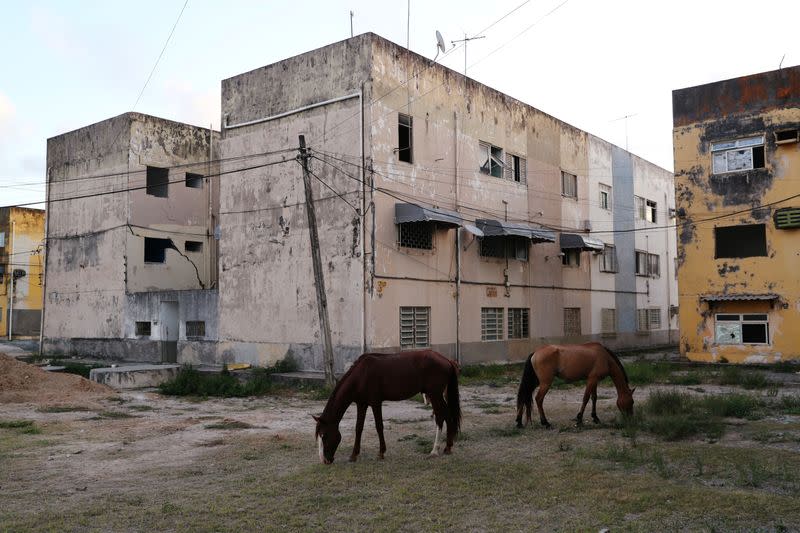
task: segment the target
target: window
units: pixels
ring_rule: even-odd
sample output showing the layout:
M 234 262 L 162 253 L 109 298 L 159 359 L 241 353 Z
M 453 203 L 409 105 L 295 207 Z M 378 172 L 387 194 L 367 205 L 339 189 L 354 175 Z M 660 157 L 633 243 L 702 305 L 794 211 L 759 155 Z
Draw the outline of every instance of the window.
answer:
M 635 274 L 639 276 L 648 276 L 648 253 L 640 251 L 635 251 Z
M 600 268 L 600 272 L 609 272 L 613 273 L 618 272 L 618 266 L 615 246 L 611 245 L 605 245 L 602 256 L 601 255 Z
M 562 184 L 562 195 L 566 197 L 577 198 L 577 176 L 567 172 L 563 171 L 561 172 Z
M 645 215 L 645 219 L 649 222 L 657 223 L 657 204 L 655 201 L 647 200 L 646 199 Z
M 506 154 L 505 178 L 518 183 L 526 183 L 526 159 L 516 155 L 510 154 Z
M 169 169 L 151 166 L 147 166 L 146 171 L 146 194 L 164 198 L 168 197 Z
M 185 186 L 191 188 L 203 189 L 203 184 L 204 176 L 200 174 L 194 173 L 186 173 L 185 178 Z
M 712 165 L 712 172 L 716 174 L 748 170 L 765 167 L 764 139 L 763 135 L 730 141 L 711 143 Z
M 515 259 L 521 261 L 528 261 L 530 241 L 523 237 L 490 237 L 480 239 L 480 255 L 484 257 L 504 258 Z
M 717 344 L 769 344 L 769 331 L 768 318 L 767 314 L 717 314 L 715 324 L 715 339 Z
M 647 254 L 647 259 L 648 263 L 647 268 L 648 275 L 652 277 L 660 277 L 660 260 L 659 255 L 655 254 Z
M 580 262 L 581 250 L 577 249 L 571 249 L 562 252 L 562 265 L 565 266 L 576 267 L 580 266 Z
M 638 220 L 645 220 L 646 216 L 645 198 L 636 196 L 634 198 L 635 202 L 636 218 Z
M 430 222 L 408 222 L 399 224 L 399 245 L 402 247 L 431 250 L 433 249 L 433 244 L 434 224 Z
M 145 236 L 144 243 L 144 261 L 147 263 L 165 263 L 166 259 L 166 251 L 168 248 L 172 248 L 172 243 L 170 239 L 150 238 Z
M 495 341 L 503 339 L 503 308 L 481 308 L 481 341 Z
M 185 241 L 185 252 L 202 252 L 203 243 L 199 241 Z
M 750 225 L 745 225 L 718 227 L 714 227 L 715 237 L 715 258 L 740 258 L 760 256 L 767 256 L 766 233 L 765 224 L 752 224 Z
M 564 308 L 564 336 L 577 336 L 581 335 L 581 325 L 580 308 Z
M 509 250 L 509 257 L 521 261 L 528 261 L 529 247 L 530 240 L 521 237 L 519 238 L 511 238 L 507 239 Z
M 525 308 L 508 308 L 508 339 L 514 339 L 529 338 L 529 309 Z
M 147 321 L 148 322 L 142 321 L 137 321 L 135 324 L 135 334 L 138 336 L 151 336 L 151 322 Z
M 796 129 L 789 129 L 787 130 L 775 131 L 774 136 L 777 145 L 784 144 L 797 143 L 800 139 L 800 130 Z
M 480 238 L 480 256 L 486 257 L 505 258 L 505 254 L 506 248 L 505 239 L 503 238 L 491 237 L 493 238 Z
M 186 321 L 186 337 L 205 337 L 205 321 Z
M 504 170 L 503 155 L 503 149 L 480 141 L 480 157 L 482 161 L 480 168 L 480 172 L 491 175 L 502 179 Z
M 599 199 L 600 207 L 606 210 L 611 210 L 611 187 L 600 183 Z
M 602 308 L 601 311 L 601 328 L 602 334 L 607 335 L 616 333 L 616 310 L 612 308 Z
M 398 157 L 400 161 L 411 163 L 413 162 L 413 127 L 413 117 L 409 115 L 399 114 L 398 117 Z
M 410 349 L 428 347 L 430 343 L 429 320 L 430 322 L 430 307 L 400 307 L 400 343 L 401 349 Z
M 656 330 L 661 329 L 661 308 L 650 308 L 648 311 L 648 321 L 650 330 Z
M 0 248 L 3 248 L 5 245 L 5 232 L 0 232 Z

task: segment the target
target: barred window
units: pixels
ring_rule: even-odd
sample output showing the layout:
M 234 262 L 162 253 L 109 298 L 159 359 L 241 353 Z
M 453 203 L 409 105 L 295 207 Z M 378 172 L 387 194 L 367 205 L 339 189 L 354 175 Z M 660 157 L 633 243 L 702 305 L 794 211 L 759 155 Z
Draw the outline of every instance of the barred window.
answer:
M 430 317 L 430 307 L 400 307 L 400 345 L 401 349 L 410 349 L 428 347 L 430 344 L 430 333 L 429 329 Z
M 649 330 L 657 330 L 661 329 L 661 308 L 651 308 L 648 310 L 649 324 Z
M 637 331 L 641 332 L 645 332 L 649 330 L 649 318 L 648 309 L 637 309 Z
M 577 176 L 567 172 L 563 171 L 561 172 L 562 182 L 562 195 L 566 197 L 577 198 Z
M 506 247 L 504 238 L 491 237 L 489 238 L 480 238 L 480 256 L 486 257 L 505 258 L 505 253 Z
M 612 308 L 602 308 L 601 311 L 601 329 L 602 333 L 607 335 L 616 333 L 616 310 Z
M 529 309 L 525 308 L 508 308 L 508 338 L 512 339 L 529 338 Z
M 498 237 L 480 238 L 480 255 L 484 257 L 507 258 L 522 261 L 529 261 L 529 252 L 530 240 L 523 237 L 517 237 L 509 236 L 507 237 Z
M 503 339 L 503 308 L 481 308 L 481 341 L 494 341 Z
M 430 222 L 408 222 L 399 224 L 399 243 L 401 247 L 432 250 L 433 246 L 434 224 Z
M 148 322 L 142 321 L 137 321 L 135 324 L 135 334 L 138 336 L 151 336 L 151 322 L 147 321 Z
M 582 331 L 581 324 L 581 308 L 564 308 L 564 336 L 580 336 Z
M 186 337 L 205 337 L 205 321 L 186 321 Z
M 605 245 L 600 264 L 600 270 L 603 272 L 609 272 L 613 273 L 618 272 L 618 265 L 615 246 L 613 245 Z

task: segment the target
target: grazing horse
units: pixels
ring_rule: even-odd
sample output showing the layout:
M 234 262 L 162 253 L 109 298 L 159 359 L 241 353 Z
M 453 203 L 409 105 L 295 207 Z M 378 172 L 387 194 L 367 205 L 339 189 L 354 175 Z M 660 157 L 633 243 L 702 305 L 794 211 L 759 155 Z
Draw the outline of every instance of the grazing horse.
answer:
M 460 429 L 461 417 L 458 383 L 458 365 L 441 354 L 430 350 L 419 350 L 390 354 L 366 353 L 359 357 L 337 383 L 321 415 L 314 417 L 316 424 L 315 436 L 318 443 L 320 460 L 325 464 L 331 464 L 341 439 L 339 424 L 350 404 L 355 403 L 357 407 L 356 438 L 350 461 L 356 461 L 360 452 L 361 437 L 367 408 L 371 406 L 380 443 L 379 459 L 383 459 L 386 449 L 383 431 L 382 402 L 405 400 L 421 392 L 427 395 L 431 402 L 437 427 L 435 440 L 431 455 L 439 455 L 439 440 L 443 423 L 447 421 L 447 438 L 444 453 L 450 454 L 454 439 Z
M 617 406 L 624 415 L 633 415 L 633 389 L 629 388 L 627 375 L 622 364 L 615 354 L 601 344 L 592 342 L 578 345 L 547 345 L 536 350 L 526 361 L 518 393 L 516 426 L 522 428 L 523 406 L 526 411 L 526 424 L 531 422 L 532 397 L 534 389 L 540 387 L 535 397 L 542 427 L 551 428 L 543 410 L 543 400 L 552 384 L 554 377 L 558 376 L 568 382 L 586 379 L 587 383 L 581 408 L 575 419 L 578 425 L 582 424 L 583 415 L 590 396 L 592 400 L 592 418 L 595 423 L 600 422 L 596 412 L 597 390 L 598 381 L 610 376 L 618 392 Z

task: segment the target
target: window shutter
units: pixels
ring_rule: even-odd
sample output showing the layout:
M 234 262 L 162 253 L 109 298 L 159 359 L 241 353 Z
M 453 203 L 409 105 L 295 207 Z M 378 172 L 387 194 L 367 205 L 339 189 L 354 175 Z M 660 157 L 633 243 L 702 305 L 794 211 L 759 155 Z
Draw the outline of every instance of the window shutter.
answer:
M 520 183 L 527 183 L 527 163 L 525 158 L 519 158 L 520 172 Z
M 514 182 L 514 177 L 513 160 L 514 156 L 507 152 L 505 156 L 504 178 Z

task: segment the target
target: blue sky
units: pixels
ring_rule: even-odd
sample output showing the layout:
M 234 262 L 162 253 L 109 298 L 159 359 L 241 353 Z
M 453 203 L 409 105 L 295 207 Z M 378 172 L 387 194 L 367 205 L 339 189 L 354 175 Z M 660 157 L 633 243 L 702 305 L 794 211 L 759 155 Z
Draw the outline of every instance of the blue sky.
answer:
M 671 90 L 777 68 L 784 53 L 783 66 L 800 64 L 797 40 L 798 2 L 777 0 L 759 2 L 675 0 L 668 2 L 569 0 L 548 16 L 563 0 L 531 0 L 486 32 L 486 38 L 471 42 L 468 50 L 469 76 L 579 127 L 624 147 L 626 121 L 629 150 L 671 170 Z M 43 200 L 46 138 L 131 110 L 185 0 L 140 1 L 136 2 L 63 0 L 4 3 L 0 87 L 0 205 Z M 354 33 L 372 31 L 403 45 L 406 41 L 407 1 L 238 1 L 190 0 L 136 111 L 199 125 L 219 125 L 220 80 L 350 36 L 349 10 L 354 10 Z M 481 2 L 473 0 L 428 2 L 411 0 L 410 48 L 432 58 L 436 53 L 434 31 L 440 30 L 448 42 L 479 31 L 520 5 L 524 0 Z M 459 49 L 441 62 L 462 72 L 464 55 Z

